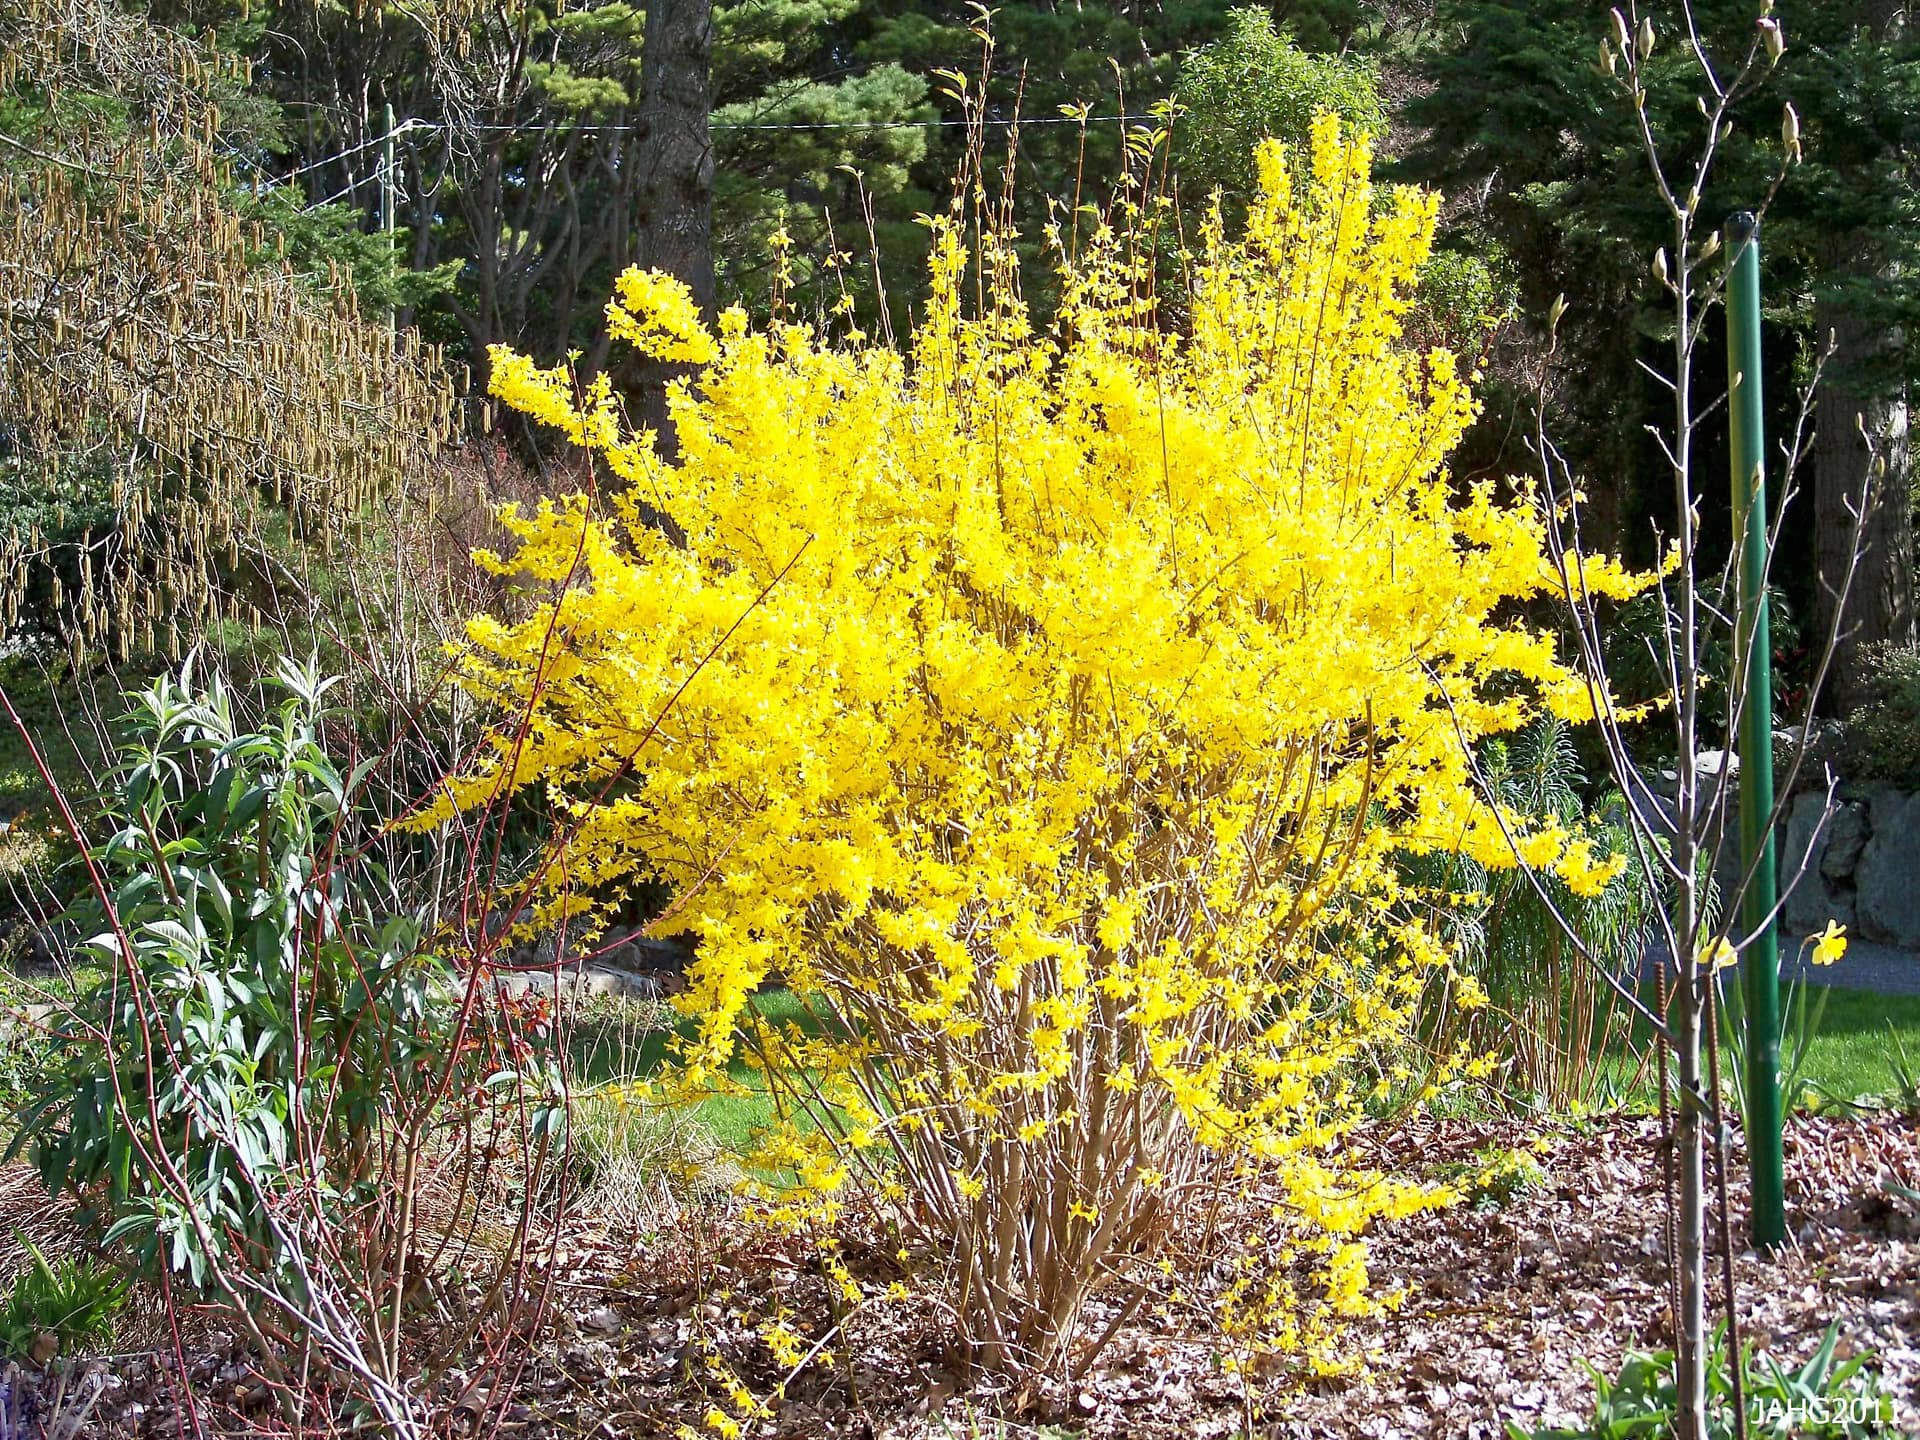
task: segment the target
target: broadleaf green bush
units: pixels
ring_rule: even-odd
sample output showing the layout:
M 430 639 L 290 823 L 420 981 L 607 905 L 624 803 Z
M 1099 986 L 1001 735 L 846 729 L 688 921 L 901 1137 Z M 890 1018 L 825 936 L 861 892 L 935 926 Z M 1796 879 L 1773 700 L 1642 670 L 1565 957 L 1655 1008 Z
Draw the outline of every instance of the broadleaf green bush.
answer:
M 1862 701 L 1846 719 L 1842 739 L 1842 770 L 1849 780 L 1878 782 L 1910 790 L 1920 790 L 1920 649 L 1882 645 L 1864 648 L 1860 659 Z
M 101 974 L 52 1027 L 46 1065 L 23 1106 L 12 1152 L 30 1151 L 50 1194 L 68 1196 L 136 1270 L 179 1276 L 244 1332 L 287 1407 L 317 1351 L 331 1364 L 333 1402 L 406 1440 L 429 1434 L 428 1395 L 439 1366 L 499 1357 L 530 1299 L 512 1247 L 494 1238 L 532 1223 L 545 1165 L 566 1139 L 563 1045 L 544 997 L 509 995 L 492 977 L 505 929 L 477 856 L 497 856 L 493 829 L 469 826 L 447 864 L 467 877 L 441 894 L 414 843 L 395 844 L 366 782 L 392 754 L 337 764 L 327 744 L 359 733 L 327 700 L 334 681 L 283 658 L 263 708 L 218 679 L 197 681 L 193 662 L 134 693 L 118 728 L 120 755 L 95 839 L 82 847 L 83 896 L 67 916 L 77 940 L 74 970 Z
M 54 1029 L 47 1064 L 27 1100 L 14 1150 L 29 1146 L 50 1192 L 71 1192 L 144 1267 L 163 1265 L 204 1285 L 212 1266 L 229 1258 L 269 1268 L 286 1259 L 274 1209 L 300 1203 L 337 1213 L 355 1205 L 380 1178 L 376 1152 L 409 1084 L 435 1075 L 450 1042 L 449 970 L 423 942 L 424 916 L 382 914 L 383 873 L 356 845 L 347 797 L 353 777 L 340 773 L 320 741 L 328 683 L 311 670 L 283 663 L 278 682 L 286 697 L 258 726 L 247 726 L 220 680 L 196 688 L 190 666 L 133 695 L 106 839 L 86 857 L 98 888 L 75 908 L 81 953 L 106 973 Z

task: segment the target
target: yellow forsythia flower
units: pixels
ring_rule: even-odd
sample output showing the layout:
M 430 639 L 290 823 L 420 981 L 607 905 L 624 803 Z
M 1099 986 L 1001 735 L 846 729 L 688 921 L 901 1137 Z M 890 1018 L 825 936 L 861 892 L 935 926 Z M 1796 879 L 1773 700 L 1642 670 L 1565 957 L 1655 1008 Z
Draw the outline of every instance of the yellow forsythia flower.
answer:
M 655 359 L 705 365 L 716 357 L 716 343 L 703 322 L 690 291 L 683 281 L 657 272 L 628 269 L 616 280 L 616 298 L 607 305 L 608 332 L 615 338 L 626 340 Z
M 1555 864 L 1555 872 L 1576 896 L 1589 899 L 1599 897 L 1626 869 L 1629 859 L 1624 851 L 1615 852 L 1602 858 L 1595 855 L 1591 841 L 1583 836 L 1571 842 Z

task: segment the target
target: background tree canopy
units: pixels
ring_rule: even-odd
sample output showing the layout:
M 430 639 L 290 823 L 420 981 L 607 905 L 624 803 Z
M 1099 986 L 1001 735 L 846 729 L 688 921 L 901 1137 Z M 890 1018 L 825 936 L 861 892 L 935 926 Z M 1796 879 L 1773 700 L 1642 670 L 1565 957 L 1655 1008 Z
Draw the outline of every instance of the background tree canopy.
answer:
M 1674 525 L 1663 461 L 1644 429 L 1662 397 L 1647 369 L 1667 344 L 1649 259 L 1668 237 L 1638 173 L 1632 115 L 1610 100 L 1592 62 L 1605 11 L 1526 0 L 1315 0 L 1236 8 L 1219 0 L 1010 4 L 994 14 L 990 46 L 972 6 L 931 0 L 616 0 L 330 4 L 307 0 L 37 0 L 8 19 L 0 136 L 15 230 L 51 207 L 81 207 L 86 245 L 135 243 L 114 214 L 220 214 L 220 224 L 151 230 L 261 315 L 317 307 L 358 344 L 381 346 L 391 316 L 423 397 L 381 402 L 438 444 L 452 415 L 444 389 L 476 396 L 494 343 L 553 359 L 576 350 L 588 374 L 611 363 L 601 297 L 635 260 L 712 272 L 706 303 L 784 304 L 819 317 L 843 298 L 902 333 L 921 298 L 927 214 L 941 212 L 975 136 L 996 157 L 1014 133 L 1015 224 L 1029 261 L 1045 257 L 1049 225 L 1112 190 L 1130 137 L 1163 129 L 1166 161 L 1153 184 L 1177 201 L 1168 265 L 1218 194 L 1231 217 L 1248 190 L 1251 141 L 1298 137 L 1323 108 L 1372 133 L 1391 174 L 1444 192 L 1444 230 L 1408 325 L 1422 342 L 1446 344 L 1479 362 L 1485 414 L 1455 468 L 1502 478 L 1529 468 L 1522 442 L 1542 383 L 1553 430 L 1587 485 L 1607 541 L 1644 560 Z M 1786 54 L 1749 104 L 1701 205 L 1710 216 L 1759 203 L 1779 152 L 1779 107 L 1796 107 L 1807 158 L 1775 198 L 1764 229 L 1772 431 L 1784 434 L 1797 390 L 1826 357 L 1816 439 L 1781 576 L 1785 603 L 1822 632 L 1853 494 L 1878 456 L 1892 478 L 1872 519 L 1835 704 L 1848 706 L 1857 645 L 1914 643 L 1906 407 L 1920 279 L 1912 156 L 1920 110 L 1920 43 L 1891 0 L 1850 0 L 1784 10 Z M 23 554 L 39 528 L 87 542 L 41 575 L 29 611 L 87 588 L 75 556 L 146 506 L 100 427 L 119 380 L 57 394 L 22 383 L 55 352 L 10 346 L 11 509 Z M 358 507 L 362 474 L 399 467 L 311 385 L 255 400 L 293 408 L 274 433 L 320 447 L 297 462 L 236 464 L 205 436 L 229 389 L 208 383 L 206 396 L 173 398 L 175 460 L 223 495 L 229 473 L 283 493 L 292 473 L 329 474 Z M 1649 117 L 1680 142 L 1700 125 L 1689 56 L 1666 44 L 1650 60 Z M 1756 34 L 1748 0 L 1705 0 L 1693 10 L 1709 43 L 1738 50 Z M 92 302 L 130 339 L 175 314 L 156 294 Z M 45 256 L 9 270 L 16 321 L 51 266 Z M 672 258 L 650 238 L 689 205 L 704 217 Z M 343 385 L 397 362 L 354 359 L 327 369 Z M 1560 295 L 1568 305 L 1549 361 L 1541 319 Z M 615 380 L 636 401 L 662 378 L 633 370 Z M 659 26 L 655 94 L 647 94 L 649 24 Z M 1039 263 L 1027 282 L 1044 311 L 1051 264 Z M 103 287 L 116 269 L 88 250 L 82 267 Z M 1725 513 L 1706 514 L 1708 543 L 1725 543 Z M 477 402 L 463 408 L 462 432 L 490 418 Z M 514 432 L 521 458 L 539 459 L 536 436 Z M 147 400 L 144 445 L 162 433 Z M 429 358 L 437 344 L 475 373 Z M 60 335 L 89 333 L 76 310 Z
M 1770 433 L 1784 435 L 1816 359 L 1826 356 L 1811 473 L 1801 476 L 1803 522 L 1779 570 L 1789 603 L 1826 628 L 1848 520 L 1842 497 L 1859 493 L 1871 442 L 1892 475 L 1870 529 L 1834 698 L 1848 705 L 1860 645 L 1913 642 L 1911 485 L 1904 433 L 1915 356 L 1904 341 L 1920 291 L 1914 253 L 1917 38 L 1898 7 L 1869 0 L 1781 8 L 1786 52 L 1745 111 L 1701 202 L 1709 218 L 1758 205 L 1780 154 L 1779 118 L 1788 103 L 1798 114 L 1806 163 L 1794 168 L 1768 212 L 1763 237 L 1769 346 Z M 1673 532 L 1662 464 L 1643 427 L 1662 397 L 1642 367 L 1665 345 L 1652 254 L 1669 239 L 1658 207 L 1649 204 L 1631 112 L 1613 101 L 1592 61 L 1605 12 L 1514 0 L 1441 0 L 1434 39 L 1412 66 L 1420 87 L 1399 110 L 1410 140 L 1401 173 L 1456 197 L 1455 225 L 1468 247 L 1495 244 L 1512 259 L 1526 315 L 1543 317 L 1557 294 L 1568 300 L 1557 370 L 1549 382 L 1555 413 L 1578 468 L 1612 505 L 1617 542 L 1645 559 L 1652 554 L 1652 523 Z M 1699 132 L 1698 78 L 1682 43 L 1667 43 L 1650 61 L 1649 117 L 1656 132 L 1683 142 Z M 1734 0 L 1710 0 L 1692 7 L 1704 37 L 1723 54 L 1737 54 L 1756 37 L 1754 6 Z M 1519 395 L 1492 404 L 1488 434 L 1511 435 Z M 1484 464 L 1520 469 L 1510 443 L 1486 451 Z M 1706 521 L 1724 544 L 1725 510 Z

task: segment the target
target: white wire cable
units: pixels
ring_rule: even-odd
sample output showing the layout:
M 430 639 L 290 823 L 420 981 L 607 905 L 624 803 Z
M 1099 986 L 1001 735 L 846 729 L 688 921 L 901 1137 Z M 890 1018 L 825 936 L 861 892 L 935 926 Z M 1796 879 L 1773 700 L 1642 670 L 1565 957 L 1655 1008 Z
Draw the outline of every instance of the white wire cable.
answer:
M 275 177 L 276 183 L 285 183 L 321 167 L 383 144 L 390 136 L 379 135 L 330 155 L 312 161 L 284 174 Z M 436 129 L 443 128 L 427 122 L 410 118 L 395 127 L 391 134 L 394 139 L 415 129 Z
M 965 127 L 977 123 L 990 126 L 1031 126 L 1064 124 L 1147 123 L 1163 118 L 1152 114 L 1124 115 L 1087 116 L 1084 122 L 1079 116 L 1051 116 L 973 120 L 953 119 L 822 122 L 709 122 L 710 130 L 785 131 Z M 460 128 L 483 133 L 514 132 L 530 127 L 513 125 L 473 125 Z M 631 129 L 630 125 L 597 124 L 562 127 L 586 131 L 623 131 Z M 422 128 L 437 130 L 446 127 L 420 122 Z
M 302 212 L 312 211 L 338 202 L 368 182 L 372 177 L 365 177 L 351 182 L 344 188 L 328 198 L 310 203 L 302 207 Z
M 709 122 L 710 131 L 829 131 L 967 127 L 975 124 L 998 126 L 1029 126 L 1067 124 L 1086 125 L 1121 123 L 1147 123 L 1163 117 L 1119 114 L 1095 116 L 1046 116 L 1026 118 L 895 120 L 828 122 Z M 385 143 L 389 137 L 383 134 L 314 161 L 281 175 L 267 176 L 273 184 L 285 184 L 313 171 Z M 440 132 L 453 128 L 475 133 L 515 133 L 535 127 L 503 124 L 481 124 L 453 127 L 409 117 L 391 132 L 393 138 L 413 131 Z M 339 201 L 376 177 L 361 177 L 330 197 L 305 205 L 302 210 L 314 210 Z M 597 124 L 558 127 L 589 133 L 622 133 L 632 130 L 632 125 Z
M 385 143 L 386 136 L 378 136 L 336 153 L 310 162 L 277 178 L 282 183 L 295 179 L 311 171 Z M 397 136 L 417 123 L 410 120 L 392 132 Z

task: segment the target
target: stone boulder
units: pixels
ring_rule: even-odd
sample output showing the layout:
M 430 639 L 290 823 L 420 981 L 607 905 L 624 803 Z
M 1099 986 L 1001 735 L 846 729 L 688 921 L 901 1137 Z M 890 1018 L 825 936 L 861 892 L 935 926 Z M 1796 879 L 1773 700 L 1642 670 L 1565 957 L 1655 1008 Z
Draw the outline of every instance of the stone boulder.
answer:
M 1777 852 L 1779 882 L 1785 895 L 1781 921 L 1783 948 L 1790 949 L 1795 941 L 1823 930 L 1830 920 L 1851 927 L 1855 922 L 1855 893 L 1845 883 L 1846 875 L 1834 877 L 1827 862 L 1833 850 L 1839 818 L 1837 813 L 1821 824 L 1826 798 L 1824 793 L 1804 793 L 1795 797 L 1788 811 Z M 1805 874 L 1798 874 L 1804 860 Z
M 1819 864 L 1822 875 L 1835 884 L 1845 883 L 1853 877 L 1871 830 L 1866 803 L 1856 800 L 1836 801 L 1836 807 L 1828 822 Z
M 1868 801 L 1871 831 L 1862 848 L 1853 875 L 1857 899 L 1858 933 L 1866 939 L 1910 949 L 1920 948 L 1920 794 L 1910 795 L 1880 787 L 1872 792 Z
M 691 957 L 691 950 L 678 941 L 650 938 L 637 929 L 614 929 L 592 942 L 571 939 L 565 960 L 570 967 L 583 963 L 593 969 L 680 974 Z M 549 966 L 555 962 L 556 937 L 550 935 L 541 939 L 532 951 L 533 964 Z

